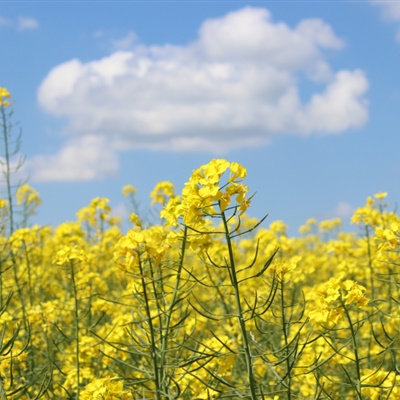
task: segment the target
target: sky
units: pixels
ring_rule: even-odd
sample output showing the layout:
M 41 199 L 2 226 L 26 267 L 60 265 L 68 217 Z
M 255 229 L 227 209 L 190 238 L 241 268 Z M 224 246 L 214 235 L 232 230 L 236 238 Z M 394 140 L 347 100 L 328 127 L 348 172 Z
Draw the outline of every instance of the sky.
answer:
M 157 182 L 167 180 L 174 183 L 179 193 L 193 170 L 215 158 L 223 158 L 243 164 L 249 172 L 245 182 L 255 196 L 248 214 L 259 218 L 269 212 L 268 221 L 283 220 L 293 234 L 309 218 L 326 219 L 340 217 L 346 222 L 357 207 L 363 206 L 367 197 L 384 190 L 389 193 L 388 200 L 394 209 L 400 198 L 400 0 L 326 1 L 183 1 L 0 1 L 0 86 L 11 91 L 14 111 L 13 119 L 22 129 L 22 152 L 27 158 L 19 177 L 29 177 L 29 183 L 41 194 L 42 202 L 34 223 L 56 225 L 76 218 L 75 213 L 97 196 L 108 198 L 116 213 L 128 213 L 120 189 L 129 183 L 138 189 L 137 199 L 144 209 L 150 204 L 149 194 Z

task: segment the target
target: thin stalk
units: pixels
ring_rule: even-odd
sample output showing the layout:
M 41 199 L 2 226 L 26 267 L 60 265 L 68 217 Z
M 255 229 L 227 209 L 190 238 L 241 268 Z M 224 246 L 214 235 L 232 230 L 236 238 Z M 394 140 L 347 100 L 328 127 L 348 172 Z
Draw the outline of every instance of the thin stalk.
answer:
M 161 360 L 160 362 L 162 370 L 162 383 L 164 387 L 166 394 L 168 389 L 166 383 L 166 377 L 165 362 L 168 345 L 169 329 L 171 322 L 173 312 L 173 308 L 175 304 L 177 296 L 180 283 L 181 273 L 183 268 L 183 264 L 185 255 L 185 251 L 187 239 L 187 226 L 185 225 L 182 244 L 182 250 L 179 264 L 176 276 L 176 279 L 173 294 L 168 310 L 166 320 L 165 328 L 162 333 L 161 356 Z
M 151 356 L 153 364 L 154 376 L 154 381 L 156 388 L 156 400 L 161 400 L 162 399 L 160 391 L 159 373 L 159 369 L 157 361 L 157 355 L 156 351 L 157 349 L 155 341 L 155 333 L 153 325 L 152 320 L 149 304 L 149 300 L 147 292 L 147 287 L 143 269 L 141 261 L 139 256 L 139 266 L 144 298 L 147 317 L 150 331 L 151 345 Z
M 163 325 L 163 315 L 165 315 L 165 303 L 164 288 L 162 278 L 162 272 L 160 268 L 157 272 L 157 277 L 155 276 L 154 271 L 152 260 L 148 259 L 147 261 L 151 279 L 151 285 L 154 295 L 155 307 L 157 311 L 157 316 L 159 327 L 158 325 L 157 330 L 162 339 Z M 164 372 L 164 363 L 160 362 L 158 365 L 159 376 L 160 380 L 160 389 L 164 390 L 164 394 L 168 397 L 168 386 L 165 386 L 165 382 L 163 380 Z M 163 294 L 162 305 L 159 298 L 159 294 Z
M 10 162 L 9 143 L 8 138 L 9 140 L 9 134 L 7 124 L 7 120 L 4 106 L 1 106 L 2 121 L 3 131 L 4 149 L 5 163 L 5 169 L 4 173 L 6 182 L 7 197 L 9 209 L 10 227 L 10 237 L 14 231 L 14 226 L 13 213 L 14 215 L 13 206 L 13 202 L 11 184 L 11 169 Z
M 361 389 L 361 366 L 358 352 L 358 348 L 354 329 L 349 312 L 342 299 L 343 298 L 340 298 L 345 314 L 349 324 L 350 329 L 353 348 L 355 358 L 357 379 L 356 385 L 356 389 L 357 395 L 358 400 L 362 400 Z
M 23 317 L 24 325 L 26 325 L 26 314 L 25 299 L 23 295 L 22 288 L 19 281 L 17 267 L 18 264 L 14 253 L 10 245 L 10 254 L 12 262 L 13 268 L 12 267 L 14 280 L 16 285 L 19 298 L 20 298 Z
M 281 301 L 281 313 L 283 333 L 284 337 L 285 349 L 285 353 L 287 373 L 287 399 L 290 400 L 291 398 L 291 377 L 290 352 L 289 345 L 287 328 L 287 324 L 285 312 L 284 293 L 284 283 L 283 276 L 280 283 L 280 287 L 281 295 L 280 293 Z
M 229 267 L 231 271 L 230 275 L 231 283 L 234 288 L 237 312 L 238 313 L 237 318 L 238 318 L 243 342 L 243 349 L 244 351 L 248 378 L 251 396 L 251 400 L 257 400 L 256 392 L 255 387 L 255 381 L 253 371 L 251 352 L 246 329 L 240 298 L 240 293 L 239 286 L 236 274 L 235 258 L 234 257 L 232 244 L 226 217 L 224 212 L 221 212 L 222 219 L 224 226 L 225 236 L 227 244 L 229 255 Z
M 2 104 L 0 107 L 1 110 L 3 134 L 4 148 L 4 155 L 5 159 L 3 172 L 5 177 L 6 189 L 7 195 L 9 219 L 10 225 L 9 230 L 10 230 L 9 234 L 10 238 L 14 232 L 14 217 L 13 200 L 11 180 L 11 159 L 9 137 L 11 129 L 11 125 L 8 125 L 6 115 L 5 108 Z M 11 254 L 13 265 L 14 279 L 18 290 L 18 294 L 21 300 L 22 309 L 24 318 L 24 322 L 26 319 L 25 304 L 18 278 L 17 270 L 17 266 L 16 261 L 12 249 L 11 250 Z
M 79 302 L 76 284 L 75 279 L 75 275 L 74 264 L 71 260 L 71 278 L 74 297 L 74 306 L 75 304 L 74 310 L 75 328 L 74 332 L 75 348 L 76 360 L 77 382 L 76 399 L 79 400 L 80 388 L 80 360 L 79 355 L 80 351 L 79 342 Z

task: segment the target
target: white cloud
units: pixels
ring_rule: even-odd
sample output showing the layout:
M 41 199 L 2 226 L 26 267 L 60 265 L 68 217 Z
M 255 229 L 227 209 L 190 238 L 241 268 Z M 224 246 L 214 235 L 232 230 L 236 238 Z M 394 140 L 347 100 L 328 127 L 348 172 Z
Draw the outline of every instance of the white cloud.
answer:
M 39 22 L 35 19 L 31 17 L 27 17 L 23 16 L 19 17 L 15 20 L 8 19 L 0 16 L 0 26 L 9 27 L 21 32 L 28 30 L 36 29 L 39 28 Z
M 17 30 L 22 31 L 36 29 L 39 27 L 39 24 L 37 20 L 33 18 L 29 17 L 19 17 L 18 19 L 17 26 Z
M 332 210 L 323 214 L 323 219 L 334 218 L 338 218 L 345 219 L 349 218 L 353 215 L 355 211 L 355 207 L 354 207 L 348 203 L 344 202 L 339 202 L 336 207 Z
M 322 94 L 314 94 L 305 109 L 305 113 L 301 117 L 305 116 L 303 131 L 310 133 L 315 130 L 330 132 L 341 132 L 351 127 L 355 128 L 360 127 L 365 124 L 367 117 L 367 104 L 363 96 L 369 86 L 361 70 L 355 71 L 341 71 L 335 75 L 333 80 Z
M 35 156 L 27 162 L 27 170 L 29 171 L 33 181 L 39 182 L 54 181 L 87 181 L 106 178 L 114 176 L 118 173 L 119 166 L 116 154 L 109 148 L 108 144 L 104 138 L 87 135 L 81 138 L 76 138 L 69 141 L 61 150 L 58 154 L 47 156 Z
M 217 153 L 236 148 L 259 146 L 269 142 L 277 135 L 293 134 L 302 135 L 339 133 L 351 128 L 358 128 L 367 122 L 368 114 L 365 97 L 368 87 L 368 81 L 361 70 L 347 70 L 333 71 L 326 59 L 326 52 L 340 49 L 344 44 L 328 24 L 319 19 L 307 19 L 292 27 L 282 22 L 274 22 L 267 9 L 246 7 L 220 18 L 206 20 L 200 28 L 197 40 L 184 46 L 163 45 L 155 46 L 136 45 L 129 51 L 117 51 L 102 59 L 89 62 L 74 59 L 54 67 L 42 82 L 38 91 L 38 98 L 42 108 L 53 115 L 66 117 L 69 122 L 67 132 L 73 135 L 95 135 L 110 140 L 114 151 L 139 148 L 169 151 L 192 151 L 205 150 Z M 307 101 L 301 98 L 302 85 L 309 85 L 313 91 Z M 135 38 L 125 38 L 130 46 Z
M 133 48 L 134 46 L 137 42 L 138 38 L 135 32 L 131 31 L 130 31 L 123 37 L 119 39 L 112 39 L 111 42 L 112 46 L 114 50 L 125 50 Z
M 356 208 L 349 204 L 344 202 L 340 202 L 336 207 L 334 211 L 335 216 L 341 218 L 347 218 L 351 217 L 354 213 Z
M 99 46 L 104 49 L 105 48 L 112 52 L 123 50 L 134 50 L 139 41 L 138 35 L 133 31 L 128 31 L 125 35 L 121 37 L 116 37 L 112 32 L 102 30 L 98 30 L 93 33 L 93 37 L 99 42 Z
M 398 1 L 391 1 L 375 0 L 371 0 L 371 3 L 381 8 L 383 17 L 387 19 L 388 20 L 396 21 L 400 21 L 400 2 Z
M 382 16 L 385 20 L 390 22 L 394 22 L 398 24 L 397 31 L 395 37 L 396 40 L 400 42 L 400 2 L 395 0 L 393 1 L 370 0 L 373 5 L 380 7 Z

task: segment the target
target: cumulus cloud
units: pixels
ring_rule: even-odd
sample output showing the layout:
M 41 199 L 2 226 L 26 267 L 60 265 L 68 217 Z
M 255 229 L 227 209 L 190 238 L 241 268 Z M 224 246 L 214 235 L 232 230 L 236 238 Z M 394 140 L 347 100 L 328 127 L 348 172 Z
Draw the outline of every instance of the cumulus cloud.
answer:
M 396 40 L 400 42 L 400 1 L 389 1 L 375 0 L 371 0 L 371 3 L 381 9 L 381 12 L 384 19 L 389 22 L 393 22 L 397 23 L 397 31 L 395 36 Z
M 99 31 L 94 32 L 93 37 L 97 39 L 99 43 L 102 48 L 106 48 L 113 52 L 120 50 L 134 50 L 135 46 L 138 44 L 139 40 L 137 35 L 134 31 L 130 31 L 121 37 L 116 37 L 111 33 L 107 31 L 101 30 L 97 30 Z
M 268 9 L 247 7 L 218 18 L 206 20 L 201 26 L 196 40 L 186 45 L 178 46 L 171 45 L 147 46 L 138 43 L 130 50 L 119 50 L 102 59 L 86 62 L 74 59 L 54 67 L 43 80 L 38 91 L 38 99 L 44 110 L 56 116 L 65 117 L 68 121 L 67 134 L 78 136 L 91 135 L 108 139 L 114 151 L 142 148 L 164 151 L 200 151 L 224 152 L 237 148 L 259 146 L 268 143 L 277 135 L 293 134 L 302 136 L 340 133 L 351 128 L 359 128 L 367 122 L 368 113 L 365 95 L 368 89 L 368 82 L 362 70 L 345 70 L 333 71 L 327 60 L 327 52 L 336 51 L 345 45 L 328 24 L 319 19 L 305 19 L 293 27 L 281 22 L 274 22 Z M 126 43 L 131 47 L 135 37 L 126 37 Z M 304 85 L 310 94 L 305 100 L 302 91 Z
M 17 30 L 22 31 L 36 29 L 39 27 L 39 24 L 37 20 L 33 18 L 29 17 L 19 17 L 17 23 Z
M 39 22 L 35 19 L 31 17 L 21 16 L 14 20 L 12 19 L 5 18 L 0 16 L 0 26 L 12 28 L 20 32 L 39 28 Z
M 37 182 L 62 181 L 89 181 L 97 179 L 102 179 L 114 176 L 118 173 L 119 168 L 117 155 L 109 148 L 105 138 L 88 135 L 81 138 L 75 138 L 67 142 L 60 152 L 54 155 L 46 156 L 41 155 L 34 157 L 28 161 L 26 167 L 30 172 L 32 180 Z
M 335 216 L 339 218 L 347 218 L 351 217 L 354 213 L 355 212 L 355 208 L 351 205 L 345 202 L 339 202 L 334 211 Z
M 353 215 L 355 211 L 355 206 L 354 208 L 351 204 L 344 202 L 339 202 L 334 209 L 330 211 L 323 214 L 323 219 L 330 218 L 336 218 L 345 219 L 349 218 Z
M 112 47 L 116 50 L 124 50 L 129 49 L 134 47 L 138 40 L 138 38 L 135 32 L 131 31 L 130 31 L 123 37 L 119 39 L 112 39 L 111 41 Z

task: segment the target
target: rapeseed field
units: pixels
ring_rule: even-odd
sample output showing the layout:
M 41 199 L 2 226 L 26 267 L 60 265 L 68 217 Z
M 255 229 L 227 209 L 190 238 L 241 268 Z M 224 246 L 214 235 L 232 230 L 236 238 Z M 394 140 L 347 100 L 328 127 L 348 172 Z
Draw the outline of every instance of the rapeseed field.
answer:
M 353 214 L 354 233 L 342 232 L 340 220 L 308 221 L 300 228 L 298 237 L 289 237 L 285 222 L 249 218 L 253 189 L 246 185 L 246 167 L 223 159 L 214 159 L 192 172 L 181 193 L 177 193 L 172 182 L 160 182 L 151 193 L 152 219 L 144 218 L 132 209 L 129 229 L 125 232 L 120 228 L 121 220 L 113 216 L 108 198 L 96 198 L 76 214 L 76 220 L 53 227 L 30 225 L 29 218 L 40 204 L 40 195 L 25 183 L 13 190 L 11 165 L 8 158 L 12 153 L 9 125 L 10 93 L 3 87 L 0 91 L 1 121 L 6 152 L 4 163 L 6 182 L 0 203 L 0 399 L 80 399 L 84 400 L 177 399 L 372 399 L 400 399 L 399 323 L 400 283 L 399 229 L 400 218 L 386 201 L 387 193 L 377 193 Z M 124 196 L 135 205 L 136 188 L 127 184 L 122 190 Z

